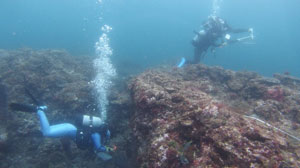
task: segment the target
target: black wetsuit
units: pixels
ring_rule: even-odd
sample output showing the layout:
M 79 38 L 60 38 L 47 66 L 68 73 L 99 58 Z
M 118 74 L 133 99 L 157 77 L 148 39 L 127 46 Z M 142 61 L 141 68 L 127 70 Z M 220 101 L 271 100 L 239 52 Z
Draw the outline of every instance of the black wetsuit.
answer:
M 194 49 L 194 59 L 191 63 L 199 63 L 200 61 L 205 55 L 207 51 L 210 47 L 214 48 L 219 47 L 224 43 L 224 38 L 225 34 L 230 33 L 239 33 L 248 32 L 248 29 L 234 29 L 229 26 L 225 21 L 220 18 L 216 17 L 215 18 L 211 17 L 210 17 L 208 21 L 203 24 L 203 30 L 202 30 L 198 32 L 194 32 L 196 35 L 193 40 L 192 43 L 195 48 Z M 237 42 L 237 40 L 227 40 L 228 43 L 233 43 Z

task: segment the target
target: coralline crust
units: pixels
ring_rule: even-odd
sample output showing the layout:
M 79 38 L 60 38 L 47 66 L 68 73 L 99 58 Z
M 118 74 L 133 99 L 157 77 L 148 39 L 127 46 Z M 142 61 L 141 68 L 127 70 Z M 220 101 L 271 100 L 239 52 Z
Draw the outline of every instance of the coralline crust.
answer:
M 299 137 L 299 104 L 300 100 L 298 87 L 289 87 L 281 84 L 283 79 L 264 78 L 253 72 L 236 72 L 217 67 L 210 67 L 203 65 L 190 65 L 184 68 L 165 68 L 149 70 L 134 78 L 129 86 L 132 93 L 132 98 L 136 108 L 132 122 L 134 133 L 138 141 L 138 159 L 140 167 L 151 167 L 155 168 L 164 167 L 190 167 L 194 168 L 199 167 L 299 167 L 299 142 L 274 128 L 273 126 Z M 265 124 L 247 116 L 255 116 L 271 125 Z M 291 80 L 295 78 L 287 78 Z

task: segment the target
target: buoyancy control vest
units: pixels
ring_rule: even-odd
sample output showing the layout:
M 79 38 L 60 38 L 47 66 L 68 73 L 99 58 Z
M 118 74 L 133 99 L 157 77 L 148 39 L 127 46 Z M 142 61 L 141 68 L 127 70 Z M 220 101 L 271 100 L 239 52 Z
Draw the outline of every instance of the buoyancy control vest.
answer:
M 105 133 L 108 129 L 107 124 L 106 124 L 98 117 L 84 115 L 80 117 L 79 121 L 81 120 L 81 122 L 77 122 L 78 124 L 77 132 L 75 141 L 79 149 L 92 149 L 94 144 L 93 142 L 92 135 L 92 134 L 97 133 L 99 133 L 101 136 L 101 141 L 105 141 Z

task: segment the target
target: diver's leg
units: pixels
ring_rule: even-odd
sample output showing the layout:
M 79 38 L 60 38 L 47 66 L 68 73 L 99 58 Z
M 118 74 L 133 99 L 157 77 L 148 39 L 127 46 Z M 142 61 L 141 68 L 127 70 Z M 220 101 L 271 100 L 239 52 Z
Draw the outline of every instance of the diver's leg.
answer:
M 198 54 L 199 52 L 197 47 L 195 47 L 194 50 L 194 56 L 193 63 L 194 65 L 197 61 L 198 59 L 199 61 L 199 55 Z
M 194 49 L 194 58 L 193 63 L 195 64 L 200 63 L 202 52 L 203 52 L 202 49 L 201 49 L 197 47 Z
M 43 110 L 40 109 L 39 108 L 37 113 L 40 119 L 40 123 L 42 132 L 45 137 L 51 137 L 55 138 L 64 137 L 69 137 L 73 139 L 76 137 L 77 128 L 73 125 L 68 123 L 59 124 L 51 126 L 50 126 L 47 118 Z
M 42 130 L 43 134 L 47 134 L 45 133 L 49 132 L 50 128 L 50 126 L 47 118 L 43 110 L 39 109 L 38 109 L 37 113 L 40 120 L 41 132 Z
M 48 136 L 49 137 L 59 138 L 60 137 L 71 137 L 69 138 L 75 139 L 76 138 L 77 128 L 73 125 L 69 123 L 62 123 L 64 124 L 59 124 L 51 126 L 50 125 L 50 130 Z
M 205 50 L 206 51 L 202 51 L 200 56 L 200 60 L 203 60 L 205 55 L 206 55 L 207 51 Z M 199 60 L 199 62 L 200 62 L 200 61 Z

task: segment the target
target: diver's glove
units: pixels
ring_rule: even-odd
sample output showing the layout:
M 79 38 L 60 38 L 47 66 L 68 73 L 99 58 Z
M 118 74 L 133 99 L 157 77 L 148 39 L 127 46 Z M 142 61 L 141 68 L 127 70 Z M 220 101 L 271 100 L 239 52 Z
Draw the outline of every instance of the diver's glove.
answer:
M 114 146 L 109 147 L 111 146 L 105 146 L 106 150 L 106 152 L 115 152 L 117 150 L 117 146 L 113 145 Z
M 102 146 L 95 150 L 95 153 L 102 152 L 112 152 L 116 151 L 117 147 L 114 145 L 112 146 Z

